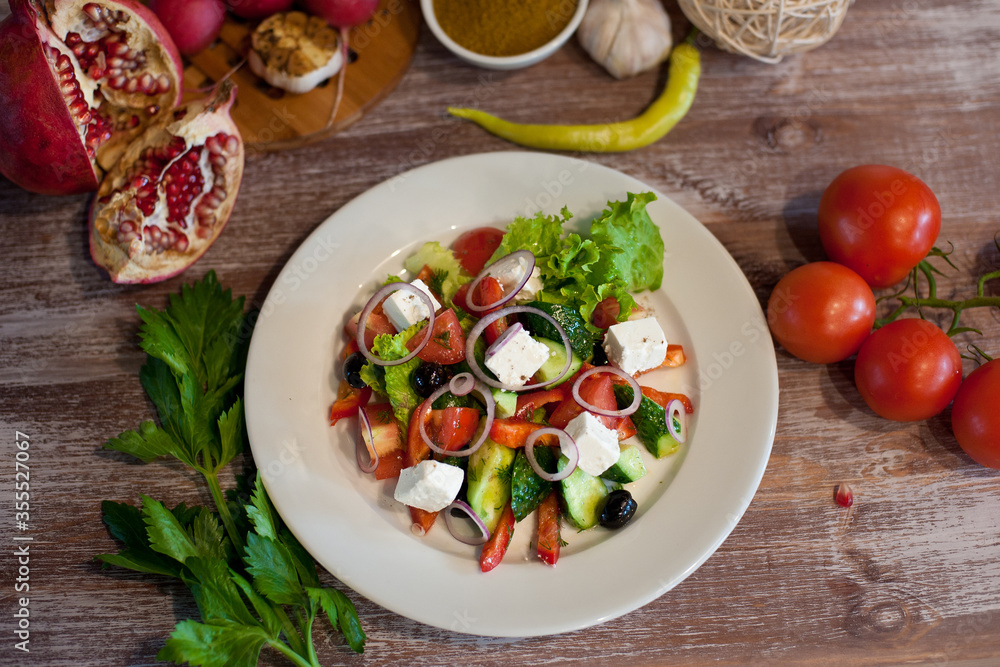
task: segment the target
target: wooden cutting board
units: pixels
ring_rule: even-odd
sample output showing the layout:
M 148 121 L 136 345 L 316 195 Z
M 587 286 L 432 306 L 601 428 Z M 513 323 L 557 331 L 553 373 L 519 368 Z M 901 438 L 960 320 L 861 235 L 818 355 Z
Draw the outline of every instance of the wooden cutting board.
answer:
M 335 76 L 308 93 L 295 95 L 273 87 L 255 75 L 245 62 L 231 77 L 239 89 L 232 116 L 240 130 L 248 150 L 271 151 L 295 147 L 328 137 L 359 120 L 394 88 L 408 68 L 415 50 L 421 23 L 421 14 L 417 0 L 381 0 L 378 10 L 369 22 L 351 30 L 349 42 L 351 54 L 346 72 L 344 95 L 333 125 L 327 126 L 337 87 Z M 244 60 L 249 49 L 250 36 L 258 21 L 250 22 L 231 17 L 227 19 L 217 42 L 189 59 L 184 74 L 184 89 L 191 91 L 213 85 Z M 189 92 L 184 99 L 199 97 L 205 93 Z

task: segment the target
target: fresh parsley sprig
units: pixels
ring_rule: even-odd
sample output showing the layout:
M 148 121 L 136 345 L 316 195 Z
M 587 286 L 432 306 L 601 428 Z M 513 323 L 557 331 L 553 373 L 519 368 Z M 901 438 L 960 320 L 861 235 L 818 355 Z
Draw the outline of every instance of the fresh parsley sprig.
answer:
M 158 411 L 159 425 L 151 420 L 108 441 L 104 448 L 127 453 L 147 462 L 163 456 L 173 456 L 203 475 L 211 492 L 216 510 L 180 505 L 170 510 L 156 500 L 143 495 L 141 507 L 108 501 L 102 504 L 104 520 L 112 536 L 123 544 L 118 553 L 96 556 L 104 564 L 178 578 L 190 589 L 201 614 L 201 621 L 181 620 L 157 658 L 207 667 L 254 666 L 264 645 L 274 648 L 298 666 L 319 667 L 311 630 L 318 615 L 324 614 L 355 652 L 363 652 L 366 639 L 353 604 L 341 591 L 321 586 L 314 561 L 278 519 L 258 474 L 247 501 L 232 493 L 228 501 L 219 483 L 219 472 L 245 449 L 242 402 L 238 392 L 244 373 L 248 338 L 243 297 L 234 300 L 229 290 L 223 291 L 212 271 L 202 281 L 183 288 L 164 311 L 137 308 L 142 319 L 141 347 L 150 355 L 140 374 L 141 383 Z

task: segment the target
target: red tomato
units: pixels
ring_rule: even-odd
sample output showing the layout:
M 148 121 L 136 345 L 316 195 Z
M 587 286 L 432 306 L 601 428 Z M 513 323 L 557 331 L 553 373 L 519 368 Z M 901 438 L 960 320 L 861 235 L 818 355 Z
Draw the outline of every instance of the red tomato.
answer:
M 437 314 L 430 339 L 417 355 L 418 358 L 425 361 L 443 364 L 452 364 L 457 363 L 465 359 L 466 339 L 455 311 L 449 308 Z M 423 339 L 426 334 L 421 330 L 407 342 L 408 349 L 412 351 Z
M 798 267 L 782 278 L 772 291 L 767 308 L 768 323 L 773 336 L 789 353 L 803 360 L 815 363 L 829 363 L 841 361 L 854 354 L 869 335 L 875 319 L 876 303 L 872 290 L 858 274 L 845 266 L 831 262 L 815 262 Z
M 477 285 L 473 298 L 475 304 L 481 306 L 498 302 L 503 298 L 504 294 L 502 285 L 497 279 L 491 276 L 487 276 Z M 486 341 L 490 345 L 495 342 L 506 329 L 508 325 L 506 317 L 501 317 L 486 326 L 483 335 Z M 479 314 L 483 316 L 495 311 L 497 309 L 490 309 Z
M 342 380 L 339 386 L 338 393 L 338 400 L 332 404 L 329 417 L 331 426 L 341 419 L 357 415 L 359 408 L 367 405 L 372 395 L 372 391 L 370 387 L 356 388 L 350 386 L 347 382 Z
M 487 262 L 499 246 L 505 232 L 503 230 L 492 227 L 479 227 L 463 233 L 453 244 L 453 251 L 460 264 L 465 271 L 474 276 L 479 274 L 485 266 Z
M 403 467 L 404 451 L 402 436 L 400 428 L 394 417 L 390 404 L 385 403 L 360 407 L 366 414 L 371 425 L 372 435 L 371 443 L 366 442 L 370 455 L 378 454 L 379 462 L 374 472 L 375 478 L 380 480 L 398 476 L 400 471 Z
M 382 311 L 379 305 L 370 315 L 368 319 L 364 337 L 365 341 L 366 349 L 371 350 L 376 336 L 382 334 L 388 334 L 393 335 L 397 333 L 394 327 Z M 356 338 L 357 330 L 359 325 L 358 320 L 360 316 L 360 311 L 350 319 L 345 327 L 346 334 L 352 339 Z
M 508 501 L 501 515 L 499 523 L 484 546 L 480 555 L 480 561 L 481 571 L 485 573 L 495 568 L 500 563 L 506 552 L 513 535 L 515 521 L 511 505 Z
M 448 407 L 438 411 L 431 411 L 440 413 L 440 424 L 438 428 L 439 440 L 441 448 L 451 451 L 462 449 L 466 445 L 470 443 L 476 431 L 479 421 L 479 412 L 476 408 L 460 407 Z M 437 416 L 432 416 L 437 422 Z
M 940 231 L 941 213 L 938 201 L 929 187 L 912 174 L 894 167 L 879 165 L 863 165 L 846 170 L 835 178 L 822 195 L 817 213 L 820 238 L 829 258 L 851 268 L 873 287 L 878 288 L 892 286 L 904 279 L 932 248 Z
M 617 323 L 617 319 L 620 313 L 620 305 L 615 297 L 609 296 L 597 304 L 591 318 L 593 325 L 602 329 L 606 329 Z
M 952 409 L 952 429 L 958 443 L 971 458 L 983 466 L 1000 469 L 1000 359 L 996 359 L 981 366 L 970 374 L 961 385 L 955 397 Z
M 956 346 L 944 332 L 932 323 L 919 319 L 901 319 L 893 322 L 875 331 L 864 343 L 858 353 L 855 365 L 855 381 L 858 389 L 868 406 L 880 416 L 897 421 L 916 421 L 929 418 L 941 412 L 952 401 L 962 381 L 962 361 Z
M 559 557 L 561 543 L 559 514 L 560 510 L 558 493 L 553 489 L 538 508 L 537 553 L 540 559 L 550 565 L 555 565 Z

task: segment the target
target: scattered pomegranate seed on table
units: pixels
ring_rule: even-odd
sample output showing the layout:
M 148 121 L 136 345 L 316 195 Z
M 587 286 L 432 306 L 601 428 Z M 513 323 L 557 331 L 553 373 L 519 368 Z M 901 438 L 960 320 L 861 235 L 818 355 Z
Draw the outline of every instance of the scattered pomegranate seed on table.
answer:
M 835 486 L 834 493 L 834 501 L 840 506 L 846 508 L 852 506 L 854 499 L 853 492 L 850 486 L 844 482 Z

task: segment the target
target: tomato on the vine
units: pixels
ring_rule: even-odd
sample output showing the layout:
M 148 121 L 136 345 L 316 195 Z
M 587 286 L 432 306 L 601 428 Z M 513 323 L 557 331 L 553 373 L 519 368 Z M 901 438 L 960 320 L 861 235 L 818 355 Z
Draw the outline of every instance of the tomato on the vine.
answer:
M 855 383 L 866 404 L 880 416 L 897 421 L 919 421 L 936 415 L 946 408 L 958 390 L 962 379 L 962 364 L 960 355 L 954 343 L 940 328 L 925 320 L 912 318 L 894 321 L 872 333 L 859 350 L 855 365 Z
M 981 366 L 970 374 L 961 385 L 956 395 L 952 409 L 952 429 L 958 443 L 967 454 L 978 463 L 984 466 L 1000 469 L 1000 359 L 996 359 Z
M 870 333 L 875 319 L 876 303 L 871 288 L 859 275 L 845 266 L 831 262 L 814 262 L 794 269 L 780 280 L 770 295 L 767 310 L 768 324 L 775 339 L 792 354 L 801 359 L 815 363 L 830 363 L 843 360 L 856 352 Z
M 941 229 L 941 213 L 938 201 L 931 189 L 915 176 L 901 169 L 882 165 L 863 165 L 846 170 L 835 178 L 826 189 L 819 202 L 818 219 L 820 239 L 829 258 L 851 268 L 875 288 L 888 287 L 899 283 L 931 250 Z
M 459 236 L 453 245 L 453 251 L 463 269 L 470 274 L 475 276 L 484 268 L 487 262 L 499 246 L 505 232 L 500 229 L 492 227 L 480 227 L 468 231 Z

